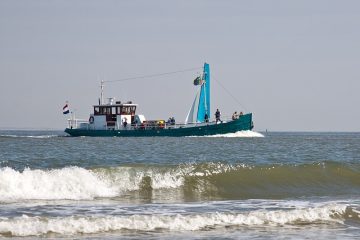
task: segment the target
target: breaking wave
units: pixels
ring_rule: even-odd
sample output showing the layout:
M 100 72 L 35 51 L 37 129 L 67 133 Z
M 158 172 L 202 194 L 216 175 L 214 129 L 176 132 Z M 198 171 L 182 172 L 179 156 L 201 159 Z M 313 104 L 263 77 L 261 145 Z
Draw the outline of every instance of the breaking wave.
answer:
M 321 162 L 323 163 L 296 165 L 275 165 L 253 166 L 242 164 L 233 165 L 221 163 L 185 164 L 174 166 L 160 166 L 136 165 L 102 168 L 88 169 L 77 167 L 66 167 L 61 169 L 45 170 L 26 169 L 21 172 L 8 167 L 0 168 L 0 201 L 6 202 L 18 201 L 30 199 L 41 199 L 52 200 L 67 199 L 74 200 L 117 197 L 130 192 L 158 192 L 157 196 L 161 198 L 169 195 L 168 190 L 173 191 L 174 197 L 191 200 L 212 199 L 248 199 L 252 198 L 277 199 L 306 196 L 331 196 L 351 194 L 357 195 L 360 191 L 360 166 L 339 164 L 331 162 Z
M 82 168 L 74 167 L 52 170 L 35 170 L 25 169 L 23 173 L 7 167 L 0 170 L 0 201 L 6 201 L 30 199 L 47 199 L 51 200 L 64 199 L 71 199 L 75 200 L 86 199 L 92 199 L 95 197 L 109 197 L 114 196 L 118 193 L 114 189 L 101 178 L 90 171 Z
M 160 232 L 169 231 L 194 231 L 205 230 L 214 228 L 244 226 L 277 226 L 315 224 L 341 224 L 349 218 L 359 221 L 359 214 L 344 204 L 326 204 L 322 206 L 309 208 L 270 210 L 257 210 L 236 213 L 230 212 L 199 213 L 163 214 L 142 214 L 110 216 L 80 216 L 58 217 L 32 217 L 25 215 L 18 217 L 9 218 L 3 217 L 0 220 L 0 235 L 5 236 L 38 236 L 50 234 L 74 235 L 77 234 L 89 234 L 113 231 L 156 231 Z

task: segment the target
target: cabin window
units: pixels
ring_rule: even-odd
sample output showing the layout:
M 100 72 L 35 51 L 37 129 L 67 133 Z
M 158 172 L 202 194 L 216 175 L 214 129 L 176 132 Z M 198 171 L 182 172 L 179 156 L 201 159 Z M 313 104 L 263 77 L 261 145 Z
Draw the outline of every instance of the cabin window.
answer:
M 100 113 L 99 107 L 94 107 L 94 115 L 99 115 Z
M 100 114 L 102 115 L 106 115 L 111 114 L 111 108 L 109 107 L 101 107 L 100 110 Z
M 121 113 L 124 115 L 129 115 L 129 110 L 130 112 L 129 107 L 125 106 L 124 106 L 123 105 Z
M 136 107 L 137 106 L 115 106 L 117 107 L 112 107 L 111 110 L 111 114 L 116 115 L 114 114 L 119 115 L 135 115 Z M 108 114 L 110 114 L 109 112 Z

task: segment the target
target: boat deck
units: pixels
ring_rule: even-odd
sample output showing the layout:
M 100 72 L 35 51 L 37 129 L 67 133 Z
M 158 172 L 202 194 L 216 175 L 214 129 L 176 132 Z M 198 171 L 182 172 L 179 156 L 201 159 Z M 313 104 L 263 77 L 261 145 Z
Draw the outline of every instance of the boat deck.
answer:
M 79 120 L 72 120 L 70 124 L 74 124 L 65 129 L 65 131 L 72 136 L 108 136 L 131 137 L 160 136 L 198 136 L 231 133 L 243 130 L 252 130 L 252 114 L 250 113 L 241 116 L 239 119 L 219 122 L 212 121 L 207 123 L 199 123 L 177 124 L 172 125 L 167 124 L 159 125 L 147 125 L 135 124 L 131 125 L 129 124 L 125 127 L 122 125 L 109 126 L 103 130 L 99 130 L 91 129 L 90 124 L 88 124 Z

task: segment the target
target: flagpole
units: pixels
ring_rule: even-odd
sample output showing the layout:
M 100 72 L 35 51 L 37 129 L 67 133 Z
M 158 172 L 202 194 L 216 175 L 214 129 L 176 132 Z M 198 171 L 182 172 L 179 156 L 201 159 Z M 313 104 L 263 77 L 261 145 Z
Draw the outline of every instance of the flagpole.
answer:
M 74 111 L 71 111 L 72 116 L 72 120 L 75 126 L 76 129 L 77 127 L 77 123 L 76 122 L 75 115 Z

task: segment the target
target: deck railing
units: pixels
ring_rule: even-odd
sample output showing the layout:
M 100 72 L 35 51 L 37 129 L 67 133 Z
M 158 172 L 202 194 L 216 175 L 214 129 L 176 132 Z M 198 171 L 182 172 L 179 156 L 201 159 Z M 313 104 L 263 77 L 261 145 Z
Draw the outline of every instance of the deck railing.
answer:
M 89 124 L 89 121 L 88 120 L 80 119 L 68 119 L 68 128 L 80 128 L 81 124 Z
M 104 125 L 103 128 L 105 130 L 135 130 L 140 129 L 138 130 L 161 129 L 172 129 L 188 127 L 192 126 L 192 127 L 209 125 L 216 124 L 215 119 L 210 119 L 209 122 L 201 123 L 177 123 L 173 124 L 165 122 L 164 124 L 147 123 L 137 124 L 127 124 L 126 127 L 122 124 L 118 122 L 109 122 L 109 124 Z M 68 119 L 68 128 L 74 129 L 78 128 L 90 130 L 97 130 L 93 124 L 90 124 L 88 120 L 80 119 Z M 223 122 L 227 122 L 232 120 L 232 118 L 228 116 L 225 116 L 221 118 L 222 123 Z

